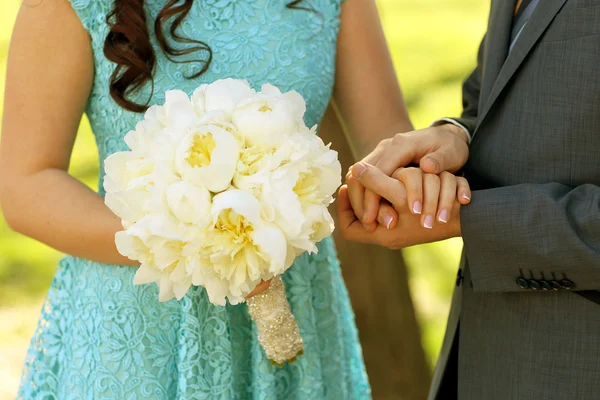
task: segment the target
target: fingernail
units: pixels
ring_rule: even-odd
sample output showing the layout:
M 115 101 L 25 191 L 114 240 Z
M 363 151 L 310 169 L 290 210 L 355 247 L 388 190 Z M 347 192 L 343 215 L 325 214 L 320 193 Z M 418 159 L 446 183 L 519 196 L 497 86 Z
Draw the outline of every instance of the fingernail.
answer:
M 412 209 L 414 214 L 421 214 L 422 211 L 422 207 L 420 202 L 419 201 L 415 201 L 413 205 L 413 209 Z
M 389 230 L 392 223 L 394 219 L 391 215 L 385 215 L 383 218 L 383 220 L 386 226 L 386 230 L 387 228 Z
M 358 179 L 362 178 L 361 177 L 367 169 L 367 167 L 363 164 L 359 162 L 360 163 L 356 163 L 352 168 L 352 174 Z
M 368 231 L 370 231 L 372 226 L 371 224 L 363 224 L 363 227 Z
M 462 198 L 468 200 L 466 201 L 470 201 L 471 200 L 470 196 L 466 195 L 468 194 L 463 193 L 461 196 Z
M 448 211 L 444 209 L 445 210 L 441 210 L 438 217 L 438 220 L 443 223 L 447 223 L 449 218 Z
M 424 227 L 428 229 L 432 229 L 433 227 L 433 216 L 429 215 L 427 215 L 424 220 Z

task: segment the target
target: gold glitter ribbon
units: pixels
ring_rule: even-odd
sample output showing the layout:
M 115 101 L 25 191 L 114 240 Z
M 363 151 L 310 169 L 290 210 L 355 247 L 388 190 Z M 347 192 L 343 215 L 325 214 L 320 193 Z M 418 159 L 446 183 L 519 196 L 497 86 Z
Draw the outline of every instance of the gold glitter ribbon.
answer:
M 281 277 L 277 276 L 272 281 L 270 287 L 266 291 L 247 300 L 248 311 L 257 327 L 258 333 L 258 339 L 268 359 L 273 363 L 281 366 L 288 362 L 293 362 L 303 351 L 303 341 L 295 318 L 291 312 L 285 293 L 285 287 Z

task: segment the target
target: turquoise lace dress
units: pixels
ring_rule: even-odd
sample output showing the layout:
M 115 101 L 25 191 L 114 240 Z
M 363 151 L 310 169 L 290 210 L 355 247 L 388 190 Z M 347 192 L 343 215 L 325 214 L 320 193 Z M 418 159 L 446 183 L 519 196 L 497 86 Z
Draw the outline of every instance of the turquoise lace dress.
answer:
M 256 330 L 245 305 L 220 307 L 210 304 L 203 288 L 194 288 L 180 301 L 158 302 L 156 285 L 133 286 L 135 268 L 108 265 L 68 256 L 62 260 L 50 289 L 25 363 L 19 399 L 333 399 L 338 400 L 371 398 L 352 311 L 332 240 L 328 239 L 320 243 L 318 256 L 301 255 L 284 277 L 288 298 L 305 342 L 305 353 L 295 362 L 282 368 L 270 365 L 257 341 Z M 310 126 L 319 122 L 329 101 L 332 90 L 341 0 L 305 0 L 316 12 L 286 9 L 287 0 L 196 0 L 180 31 L 186 36 L 206 41 L 214 51 L 214 59 L 207 73 L 192 82 L 183 77 L 199 65 L 171 63 L 159 50 L 152 103 L 164 102 L 164 91 L 176 88 L 190 93 L 200 84 L 226 77 L 245 78 L 256 88 L 267 82 L 286 90 L 298 90 L 307 100 L 306 123 Z M 94 56 L 95 78 L 87 109 L 102 161 L 112 153 L 125 150 L 124 136 L 143 116 L 120 109 L 109 97 L 108 80 L 115 66 L 103 57 L 103 42 L 109 29 L 105 21 L 113 0 L 71 0 L 74 9 L 91 38 Z M 153 22 L 166 0 L 146 1 L 148 20 Z M 139 95 L 140 100 L 147 98 L 151 89 L 149 84 Z

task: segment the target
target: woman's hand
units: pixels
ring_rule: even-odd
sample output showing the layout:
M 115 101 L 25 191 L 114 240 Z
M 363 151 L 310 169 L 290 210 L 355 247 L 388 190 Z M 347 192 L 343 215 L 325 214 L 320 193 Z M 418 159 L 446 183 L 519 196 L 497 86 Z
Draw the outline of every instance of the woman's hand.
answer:
M 420 168 L 398 168 L 392 175 L 391 179 L 382 179 L 385 175 L 378 169 L 365 163 L 356 163 L 345 177 L 348 187 L 354 187 L 354 192 L 349 190 L 349 198 L 352 204 L 361 204 L 359 200 L 364 192 L 362 180 L 368 182 L 373 193 L 384 198 L 379 205 L 376 218 L 377 223 L 388 229 L 394 228 L 399 218 L 399 214 L 408 212 L 420 217 L 421 226 L 428 229 L 432 229 L 435 223 L 445 224 L 449 222 L 453 209 L 457 205 L 464 205 L 470 203 L 471 193 L 467 180 L 444 171 L 440 175 L 425 173 Z M 394 201 L 381 195 L 384 191 L 388 193 L 393 189 Z M 363 226 L 366 231 L 373 232 L 376 228 L 376 223 L 366 227 L 363 221 Z M 361 210 L 355 210 L 355 215 L 359 215 Z M 353 201 L 353 195 L 360 198 Z
M 409 212 L 408 193 L 403 182 L 393 177 L 389 177 L 380 170 L 367 164 L 363 164 L 366 170 L 362 172 L 358 182 L 379 195 L 386 200 L 380 208 L 378 219 L 380 222 L 382 209 L 395 212 L 397 216 L 397 222 L 388 228 L 381 223 L 371 230 L 367 230 L 356 215 L 350 201 L 348 187 L 344 186 L 340 189 L 338 200 L 339 226 L 344 237 L 349 240 L 380 245 L 393 249 L 398 249 L 414 245 L 442 240 L 461 235 L 460 216 L 461 203 L 455 199 L 458 191 L 454 191 L 451 206 L 445 205 L 438 214 L 438 223 L 443 209 L 448 211 L 448 218 L 435 229 L 422 229 L 425 223 L 423 213 Z M 455 177 L 456 181 L 456 188 L 463 187 L 462 178 Z
M 460 169 L 466 162 L 469 151 L 467 142 L 468 138 L 463 130 L 451 124 L 447 124 L 397 135 L 392 139 L 387 139 L 380 142 L 373 152 L 363 159 L 363 163 L 373 165 L 389 176 L 395 173 L 399 174 L 398 168 L 405 167 L 412 164 L 419 165 L 422 171 L 431 174 L 441 175 L 444 171 L 454 172 Z M 367 230 L 372 231 L 376 228 L 375 220 L 379 221 L 380 197 L 371 191 L 365 190 L 364 186 L 350 180 L 348 184 L 350 198 L 353 208 Z M 415 172 L 406 171 L 402 173 L 402 178 L 410 181 L 406 186 L 412 188 L 420 182 Z M 425 197 L 418 195 L 418 189 L 414 189 L 410 198 L 411 202 L 411 210 L 414 206 L 417 200 L 421 203 L 416 205 L 417 212 L 420 204 L 423 213 Z M 465 204 L 466 199 L 459 195 L 461 203 Z M 423 223 L 426 215 L 438 216 L 440 215 L 424 213 Z M 425 178 L 430 182 L 436 178 Z

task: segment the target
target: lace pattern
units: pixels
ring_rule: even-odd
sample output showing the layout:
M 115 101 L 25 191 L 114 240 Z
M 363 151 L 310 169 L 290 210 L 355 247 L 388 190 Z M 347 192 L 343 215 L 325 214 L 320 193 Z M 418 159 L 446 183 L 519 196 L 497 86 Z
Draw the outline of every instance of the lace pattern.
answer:
M 193 288 L 183 300 L 157 303 L 158 291 L 154 285 L 133 286 L 134 267 L 107 265 L 68 256 L 61 261 L 46 300 L 25 364 L 19 398 L 34 399 L 368 399 L 370 392 L 348 295 L 342 279 L 332 240 L 328 239 L 319 244 L 319 255 L 301 255 L 284 277 L 289 301 L 305 342 L 305 354 L 294 363 L 281 368 L 273 366 L 267 360 L 256 338 L 256 327 L 251 321 L 245 305 L 220 307 L 211 305 L 202 288 Z M 257 88 L 264 83 L 272 83 L 284 90 L 298 90 L 307 101 L 306 121 L 310 127 L 321 119 L 332 91 L 340 7 L 340 0 L 305 0 L 317 13 L 286 9 L 287 0 L 197 0 L 182 27 L 182 34 L 208 42 L 214 52 L 214 61 L 206 74 L 191 82 L 183 77 L 198 66 L 170 63 L 158 50 L 155 87 L 151 103 L 163 102 L 165 91 L 176 88 L 191 93 L 199 84 L 226 77 L 244 78 Z M 110 98 L 107 81 L 115 66 L 103 57 L 103 42 L 108 32 L 106 16 L 112 7 L 112 0 L 71 0 L 73 8 L 90 35 L 94 56 L 95 78 L 86 112 L 95 134 L 101 161 L 114 152 L 125 150 L 123 137 L 143 116 L 120 109 Z M 152 21 L 166 1 L 147 2 L 148 15 Z M 146 100 L 150 89 L 149 85 L 137 95 Z

